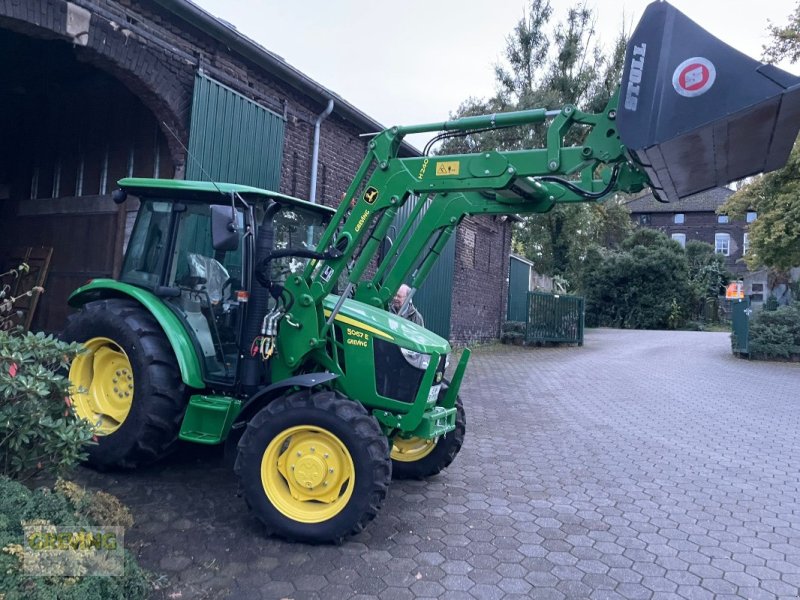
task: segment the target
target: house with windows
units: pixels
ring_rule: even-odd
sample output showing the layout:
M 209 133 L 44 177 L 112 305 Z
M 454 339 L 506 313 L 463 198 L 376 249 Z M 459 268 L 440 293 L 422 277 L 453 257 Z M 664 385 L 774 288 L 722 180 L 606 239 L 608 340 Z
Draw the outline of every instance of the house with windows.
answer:
M 726 188 L 716 188 L 690 196 L 674 204 L 657 201 L 651 192 L 625 202 L 633 221 L 636 225 L 661 230 L 684 247 L 688 241 L 697 240 L 713 245 L 717 253 L 724 256 L 726 267 L 738 279 L 742 281 L 744 294 L 749 298 L 754 308 L 760 308 L 770 295 L 774 295 L 779 304 L 786 304 L 792 300 L 791 287 L 783 280 L 771 278 L 769 269 L 765 268 L 750 272 L 742 259 L 749 252 L 748 227 L 759 217 L 755 211 L 747 212 L 744 219 L 732 219 L 725 215 L 719 215 L 715 212 L 735 192 Z M 789 271 L 789 278 L 793 281 L 800 281 L 800 266 Z
M 739 277 L 744 277 L 748 272 L 747 267 L 742 259 L 748 252 L 748 224 L 755 220 L 757 216 L 755 212 L 748 212 L 745 220 L 732 219 L 725 215 L 717 215 L 716 210 L 734 193 L 729 188 L 715 188 L 690 196 L 676 203 L 666 203 L 656 200 L 651 192 L 626 202 L 633 222 L 641 226 L 661 230 L 684 247 L 688 241 L 696 240 L 708 243 L 714 246 L 716 252 L 724 256 L 727 268 Z

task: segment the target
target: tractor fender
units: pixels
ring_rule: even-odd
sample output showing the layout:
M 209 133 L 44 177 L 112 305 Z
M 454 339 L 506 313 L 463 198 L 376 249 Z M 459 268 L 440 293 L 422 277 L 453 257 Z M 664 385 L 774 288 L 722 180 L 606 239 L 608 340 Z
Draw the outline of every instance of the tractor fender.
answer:
M 236 418 L 233 427 L 245 424 L 251 418 L 262 408 L 289 389 L 296 387 L 310 389 L 333 380 L 339 376 L 335 373 L 323 372 L 297 375 L 270 385 L 262 389 L 246 401 Z
M 75 309 L 93 301 L 114 298 L 130 298 L 140 303 L 156 320 L 164 332 L 175 354 L 183 383 L 191 387 L 201 389 L 206 387 L 203 379 L 200 360 L 184 325 L 175 313 L 157 296 L 149 291 L 130 284 L 110 279 L 95 279 L 74 291 L 68 299 L 68 304 Z
M 230 466 L 234 465 L 238 443 L 245 430 L 248 421 L 265 406 L 282 395 L 288 390 L 295 387 L 310 389 L 333 380 L 339 376 L 337 374 L 326 372 L 312 373 L 298 375 L 267 386 L 247 400 L 235 420 L 225 441 L 224 454 L 225 460 Z

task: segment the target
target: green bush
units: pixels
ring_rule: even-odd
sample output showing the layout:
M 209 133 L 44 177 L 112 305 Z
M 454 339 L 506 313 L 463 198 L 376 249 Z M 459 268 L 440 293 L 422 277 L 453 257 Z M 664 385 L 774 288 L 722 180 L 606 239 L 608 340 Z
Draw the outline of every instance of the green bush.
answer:
M 775 359 L 800 360 L 800 302 L 795 302 L 791 305 L 781 307 L 771 311 L 763 310 L 756 314 L 751 321 L 749 331 L 749 348 L 751 358 L 762 359 Z
M 66 527 L 118 526 L 131 527 L 132 520 L 126 508 L 109 494 L 84 492 L 78 485 L 66 482 L 58 482 L 54 489 L 42 488 L 32 491 L 21 484 L 5 477 L 0 477 L 0 579 L 3 583 L 0 595 L 4 600 L 98 600 L 109 599 L 144 600 L 151 590 L 144 573 L 130 554 L 125 552 L 124 574 L 120 576 L 49 577 L 28 575 L 22 571 L 21 555 L 24 541 L 22 523 L 33 521 Z
M 504 321 L 501 327 L 501 342 L 505 344 L 516 344 L 518 345 L 524 342 L 526 330 L 526 323 L 518 321 Z
M 85 457 L 84 446 L 93 437 L 91 424 L 75 415 L 69 399 L 70 384 L 65 374 L 71 359 L 80 349 L 79 344 L 66 344 L 43 334 L 0 332 L 0 475 L 24 480 L 38 473 L 59 474 L 72 467 Z
M 581 284 L 586 301 L 586 325 L 590 327 L 600 326 L 647 329 L 681 328 L 687 317 L 691 312 L 688 307 L 690 295 L 687 258 L 679 244 L 669 239 L 662 233 L 641 228 L 624 241 L 620 251 L 608 251 L 597 247 L 589 249 L 585 258 Z

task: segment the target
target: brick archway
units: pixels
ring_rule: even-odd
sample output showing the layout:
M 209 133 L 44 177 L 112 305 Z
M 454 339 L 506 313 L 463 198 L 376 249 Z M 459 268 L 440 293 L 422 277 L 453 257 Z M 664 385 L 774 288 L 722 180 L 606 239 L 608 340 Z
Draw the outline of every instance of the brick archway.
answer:
M 96 13 L 64 0 L 31 0 L 21 3 L 0 0 L 0 28 L 34 38 L 51 40 L 56 39 L 72 42 L 76 60 L 96 67 L 117 79 L 138 98 L 153 113 L 167 142 L 171 159 L 178 175 L 183 173 L 189 134 L 189 115 L 195 66 L 187 59 L 182 61 L 162 51 L 107 15 Z

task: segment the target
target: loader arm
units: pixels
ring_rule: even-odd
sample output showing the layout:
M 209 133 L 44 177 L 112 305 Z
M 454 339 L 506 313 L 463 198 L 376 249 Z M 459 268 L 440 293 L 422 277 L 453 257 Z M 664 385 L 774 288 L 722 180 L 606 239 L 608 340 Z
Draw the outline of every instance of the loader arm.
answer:
M 324 362 L 331 325 L 347 296 L 384 308 L 403 281 L 410 281 L 413 289 L 420 285 L 464 216 L 542 213 L 560 203 L 599 202 L 616 192 L 636 193 L 649 186 L 660 199 L 671 201 L 756 173 L 782 167 L 800 128 L 800 79 L 769 65 L 761 65 L 712 36 L 666 2 L 654 2 L 647 8 L 628 45 L 621 85 L 601 113 L 589 114 L 569 105 L 554 111 L 539 109 L 472 117 L 385 130 L 370 140 L 368 152 L 316 249 L 327 258 L 309 262 L 304 271 L 285 282 L 291 308 L 286 317 L 292 329 L 282 328 L 274 376 L 291 375 L 310 352 Z M 549 121 L 544 148 L 399 158 L 399 146 L 406 135 L 429 132 L 469 132 L 507 127 L 524 127 Z M 409 200 L 415 203 L 394 247 L 376 266 L 374 260 L 400 209 Z M 325 314 L 321 304 L 343 279 L 347 282 L 335 307 Z M 582 144 L 564 145 L 571 127 L 582 127 Z

